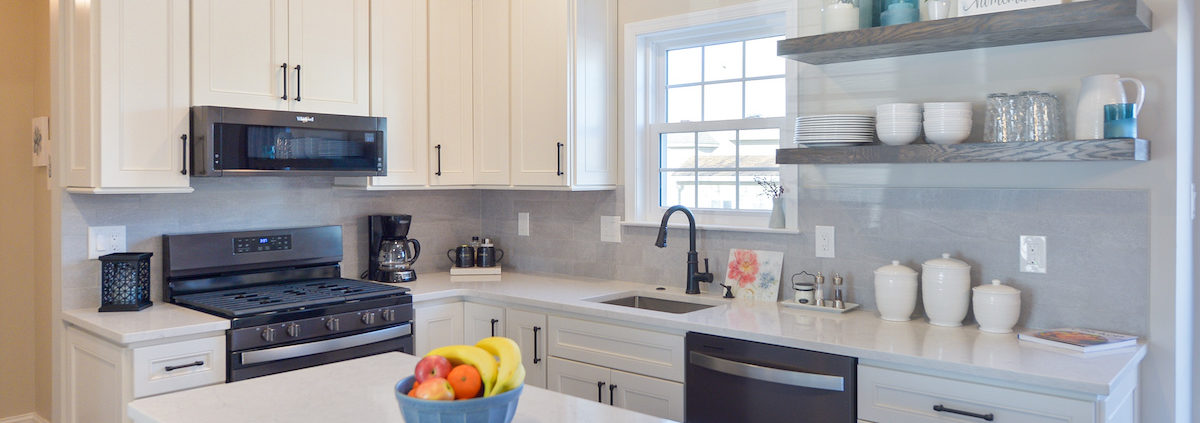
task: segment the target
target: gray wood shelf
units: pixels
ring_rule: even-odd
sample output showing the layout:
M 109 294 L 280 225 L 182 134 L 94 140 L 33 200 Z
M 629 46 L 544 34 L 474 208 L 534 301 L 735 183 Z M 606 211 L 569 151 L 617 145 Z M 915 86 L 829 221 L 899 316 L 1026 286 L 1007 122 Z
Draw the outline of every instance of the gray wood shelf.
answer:
M 789 148 L 777 150 L 776 160 L 777 164 L 848 164 L 871 163 L 958 163 L 981 162 L 1063 162 L 1086 161 L 1145 161 L 1149 159 L 1149 141 L 1142 139 L 1123 138 L 1115 139 L 1005 143 L 968 143 L 947 145 L 927 144 L 914 144 L 897 146 L 875 145 L 836 147 Z
M 871 28 L 781 40 L 777 45 L 777 55 L 809 64 L 824 64 L 990 47 L 1144 32 L 1151 31 L 1152 13 L 1141 0 L 1089 0 L 1056 5 L 980 15 L 918 22 L 908 24 Z

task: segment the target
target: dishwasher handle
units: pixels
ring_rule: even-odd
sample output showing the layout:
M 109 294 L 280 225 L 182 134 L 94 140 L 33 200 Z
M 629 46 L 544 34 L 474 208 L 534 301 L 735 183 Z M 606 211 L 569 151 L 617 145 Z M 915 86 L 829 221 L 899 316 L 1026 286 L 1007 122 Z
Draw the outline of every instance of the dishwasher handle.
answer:
M 695 351 L 691 351 L 689 355 L 690 364 L 719 372 L 741 377 L 793 386 L 840 392 L 844 392 L 845 386 L 843 377 L 787 370 L 763 366 L 720 358 Z

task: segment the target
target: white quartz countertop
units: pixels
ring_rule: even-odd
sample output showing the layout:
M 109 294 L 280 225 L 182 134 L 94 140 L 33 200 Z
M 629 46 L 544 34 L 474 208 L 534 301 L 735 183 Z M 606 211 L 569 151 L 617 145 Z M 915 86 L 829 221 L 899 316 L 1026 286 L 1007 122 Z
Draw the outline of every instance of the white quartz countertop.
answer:
M 136 400 L 128 405 L 129 417 L 136 423 L 232 423 L 247 422 L 262 423 L 279 422 L 294 423 L 317 422 L 404 422 L 393 392 L 396 382 L 412 373 L 419 358 L 401 353 L 387 353 L 379 355 L 288 372 L 226 384 L 216 385 Z M 527 385 L 523 388 L 513 423 L 556 422 L 599 422 L 660 423 L 669 421 L 584 399 L 573 397 Z
M 134 312 L 98 312 L 95 308 L 70 310 L 63 312 L 63 319 L 67 322 L 119 345 L 127 345 L 160 339 L 223 331 L 230 327 L 230 320 L 167 303 L 158 302 L 148 308 Z
M 861 363 L 888 366 L 900 369 L 926 370 L 973 380 L 984 378 L 996 383 L 1038 388 L 1076 395 L 1107 395 L 1118 377 L 1135 370 L 1147 351 L 1145 345 L 1117 350 L 1086 354 L 1019 342 L 1015 334 L 993 334 L 981 332 L 975 325 L 954 328 L 933 326 L 921 319 L 905 322 L 882 321 L 874 312 L 857 310 L 841 314 L 797 309 L 774 303 L 722 299 L 717 294 L 687 295 L 682 293 L 682 282 L 663 291 L 647 284 L 560 276 L 522 274 L 506 272 L 498 282 L 451 282 L 448 273 L 423 273 L 416 282 L 403 284 L 412 289 L 414 304 L 462 300 L 499 303 L 540 309 L 570 316 L 590 317 L 612 322 L 673 333 L 697 332 L 857 357 Z M 618 298 L 630 292 L 719 305 L 690 313 L 674 314 L 606 304 L 588 300 Z

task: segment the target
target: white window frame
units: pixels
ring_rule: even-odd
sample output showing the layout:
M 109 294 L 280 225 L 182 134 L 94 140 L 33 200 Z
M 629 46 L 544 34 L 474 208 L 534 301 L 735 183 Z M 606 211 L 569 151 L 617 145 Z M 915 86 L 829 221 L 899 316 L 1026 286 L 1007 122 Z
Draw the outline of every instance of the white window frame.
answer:
M 787 38 L 796 37 L 798 17 L 795 1 L 765 0 L 627 24 L 625 28 L 624 122 L 625 142 L 625 224 L 638 226 L 649 225 L 657 226 L 666 208 L 659 205 L 659 139 L 654 135 L 663 132 L 685 132 L 769 128 L 779 128 L 781 148 L 790 141 L 796 109 L 796 88 L 798 65 L 790 60 L 785 62 L 785 117 L 678 123 L 665 123 L 665 89 L 665 66 L 654 66 L 665 61 L 665 51 L 731 41 L 753 39 L 783 34 Z M 761 232 L 797 232 L 798 215 L 795 209 L 798 180 L 796 166 L 780 166 L 780 181 L 786 188 L 784 198 L 787 229 L 766 229 L 770 211 L 693 209 L 699 226 L 713 229 L 746 230 Z M 704 35 L 696 36 L 696 27 L 704 27 Z

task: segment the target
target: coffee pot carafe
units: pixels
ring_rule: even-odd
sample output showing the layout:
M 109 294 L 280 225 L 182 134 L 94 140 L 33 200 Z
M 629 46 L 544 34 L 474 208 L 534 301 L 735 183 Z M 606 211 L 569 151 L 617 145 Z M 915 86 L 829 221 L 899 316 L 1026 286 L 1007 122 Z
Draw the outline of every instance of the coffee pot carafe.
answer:
M 1104 139 L 1104 106 L 1108 104 L 1128 103 L 1123 83 L 1133 83 L 1137 88 L 1137 96 L 1134 109 L 1134 118 L 1140 112 L 1145 96 L 1145 88 L 1142 82 L 1136 78 L 1121 77 L 1116 74 L 1098 74 L 1082 78 L 1075 120 L 1075 139 Z
M 369 267 L 366 273 L 367 278 L 375 281 L 392 283 L 399 282 L 409 282 L 417 279 L 413 264 L 420 254 L 420 243 L 416 240 L 407 237 L 411 221 L 411 215 L 375 215 L 368 218 L 369 243 Z

